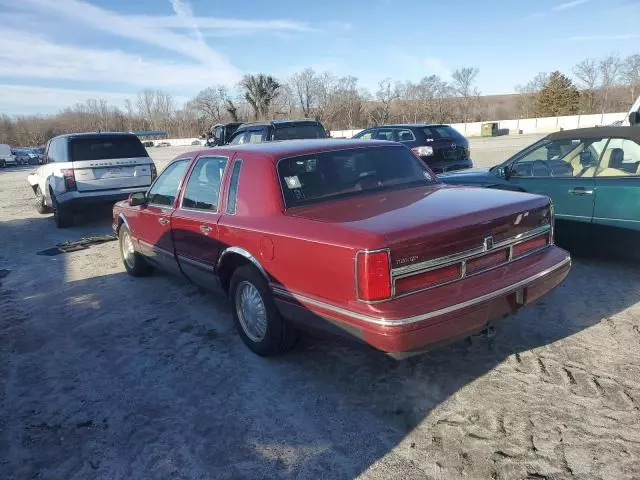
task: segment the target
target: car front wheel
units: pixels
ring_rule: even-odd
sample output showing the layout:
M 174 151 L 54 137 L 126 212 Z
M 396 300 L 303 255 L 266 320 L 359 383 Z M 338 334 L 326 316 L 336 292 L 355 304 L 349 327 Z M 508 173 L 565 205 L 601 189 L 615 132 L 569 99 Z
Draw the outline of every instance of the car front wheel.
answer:
M 292 348 L 296 340 L 296 331 L 287 321 L 282 318 L 276 307 L 270 290 L 266 281 L 257 269 L 250 265 L 238 268 L 234 273 L 231 279 L 229 291 L 232 305 L 234 322 L 243 342 L 255 353 L 262 356 L 269 356 L 284 352 Z
M 135 250 L 132 237 L 128 228 L 126 225 L 122 225 L 119 230 L 118 233 L 119 242 L 121 257 L 127 273 L 135 277 L 147 276 L 152 273 L 152 269 L 143 256 Z

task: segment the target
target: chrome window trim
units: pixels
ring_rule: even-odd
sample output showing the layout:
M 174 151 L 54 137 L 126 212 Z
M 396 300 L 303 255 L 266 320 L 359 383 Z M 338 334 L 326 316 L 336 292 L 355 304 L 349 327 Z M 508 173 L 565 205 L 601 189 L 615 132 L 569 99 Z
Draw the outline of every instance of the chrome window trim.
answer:
M 544 225 L 496 243 L 491 250 L 486 250 L 482 247 L 479 247 L 454 254 L 437 258 L 406 266 L 393 268 L 391 272 L 393 278 L 401 278 L 419 273 L 446 266 L 481 256 L 487 253 L 518 244 L 531 238 L 545 233 L 551 230 L 551 224 Z
M 409 317 L 397 319 L 390 319 L 374 317 L 338 307 L 327 303 L 315 300 L 302 295 L 292 293 L 277 286 L 272 286 L 272 289 L 276 294 L 316 306 L 323 309 L 349 317 L 353 319 L 376 325 L 385 326 L 402 326 L 411 324 L 444 315 L 482 303 L 503 295 L 511 293 L 524 287 L 528 284 L 548 275 L 559 269 L 571 264 L 571 258 L 567 257 L 562 261 L 538 273 L 516 283 L 469 300 L 434 311 Z
M 232 215 L 236 215 L 237 207 L 237 200 L 239 187 L 240 177 L 242 169 L 243 159 L 241 158 L 236 158 L 232 163 L 229 184 L 229 188 L 227 193 L 227 197 L 225 205 L 225 214 Z M 235 199 L 235 203 L 233 213 L 229 209 L 229 204 L 231 196 L 231 191 L 233 179 L 233 175 L 235 168 L 237 164 L 239 165 L 238 170 L 238 174 L 236 188 Z
M 184 192 L 182 192 L 178 209 L 188 211 L 208 213 L 218 215 L 220 210 L 220 201 L 224 176 L 226 174 L 229 161 L 229 156 L 221 155 L 207 155 L 198 157 L 186 180 L 184 188 Z M 215 210 L 205 209 L 201 209 L 190 207 L 183 207 L 184 198 L 188 188 L 189 182 L 199 162 L 204 159 L 225 159 L 226 162 L 220 183 L 216 208 Z
M 358 301 L 365 304 L 374 304 L 388 301 L 394 297 L 395 293 L 395 283 L 391 274 L 391 252 L 390 248 L 381 248 L 383 249 L 367 250 L 358 250 L 354 257 L 354 274 L 355 296 Z M 368 254 L 379 253 L 382 252 L 386 252 L 387 254 L 388 263 L 390 275 L 389 277 L 391 285 L 390 286 L 390 297 L 378 300 L 364 300 L 360 298 L 358 292 L 359 288 L 358 281 L 358 256 L 362 254 Z

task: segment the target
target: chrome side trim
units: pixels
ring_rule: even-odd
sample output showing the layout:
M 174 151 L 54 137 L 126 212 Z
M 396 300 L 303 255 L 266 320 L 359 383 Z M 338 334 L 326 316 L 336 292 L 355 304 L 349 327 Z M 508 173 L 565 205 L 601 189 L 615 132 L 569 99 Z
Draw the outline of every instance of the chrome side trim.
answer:
M 292 293 L 275 286 L 272 288 L 275 294 L 293 299 L 357 320 L 380 326 L 401 326 L 419 322 L 444 315 L 488 301 L 500 296 L 514 292 L 530 283 L 550 274 L 559 269 L 571 263 L 571 258 L 569 257 L 562 261 L 538 273 L 516 283 L 473 299 L 434 311 L 414 316 L 397 319 L 389 319 L 374 317 L 345 309 L 329 304 L 308 298 L 302 295 Z
M 239 247 L 227 247 L 221 254 L 219 258 L 214 271 L 218 273 L 225 257 L 230 254 L 236 254 L 240 255 L 244 257 L 248 260 L 260 271 L 267 281 L 269 281 L 269 277 L 266 271 L 254 256 L 250 254 L 247 250 Z
M 640 223 L 640 220 L 625 219 L 613 218 L 593 217 L 593 220 L 601 220 L 610 221 L 623 222 L 636 223 Z
M 214 273 L 214 269 L 212 265 L 200 262 L 185 256 L 181 255 L 176 255 L 179 262 L 183 262 L 201 270 L 205 271 L 212 274 Z
M 173 257 L 174 253 L 173 252 L 157 246 L 153 244 L 147 242 L 143 240 L 138 239 L 137 241 L 138 243 L 155 252 L 165 255 Z
M 481 255 L 510 246 L 511 246 L 547 232 L 551 230 L 551 226 L 546 224 L 497 243 L 496 242 L 491 250 L 486 250 L 482 247 L 467 250 L 459 253 L 430 260 L 411 265 L 395 268 L 391 270 L 392 277 L 396 278 L 416 273 L 420 273 L 437 267 L 441 267 L 456 263 L 476 256 Z

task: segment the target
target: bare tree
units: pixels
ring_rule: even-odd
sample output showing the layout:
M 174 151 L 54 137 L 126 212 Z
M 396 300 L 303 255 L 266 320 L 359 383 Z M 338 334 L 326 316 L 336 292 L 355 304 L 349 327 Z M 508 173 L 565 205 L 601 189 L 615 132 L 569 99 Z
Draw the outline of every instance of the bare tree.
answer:
M 593 113 L 596 108 L 596 90 L 597 90 L 600 77 L 600 70 L 598 64 L 595 60 L 588 58 L 574 66 L 574 74 L 577 79 L 582 90 L 582 95 L 586 102 L 583 111 L 586 113 Z
M 610 55 L 600 60 L 599 67 L 601 75 L 601 89 L 603 97 L 602 104 L 602 113 L 606 113 L 610 106 L 609 103 L 609 94 L 612 88 L 613 87 L 618 84 L 622 70 L 622 63 L 618 55 Z
M 461 109 L 462 119 L 465 123 L 468 121 L 473 104 L 477 102 L 477 98 L 480 94 L 475 84 L 479 71 L 477 68 L 469 67 L 462 67 L 454 71 L 452 75 L 454 93 L 461 98 Z
M 209 124 L 213 124 L 221 122 L 225 113 L 225 102 L 228 96 L 226 87 L 219 85 L 217 86 L 209 87 L 201 91 L 190 101 L 191 105 L 199 115 L 201 115 Z
M 273 76 L 262 74 L 253 75 L 249 74 L 244 76 L 239 85 L 244 89 L 244 98 L 252 108 L 256 119 L 265 119 L 268 117 L 271 105 L 281 89 L 281 85 Z
M 311 118 L 314 108 L 317 104 L 318 86 L 319 79 L 317 77 L 315 71 L 311 68 L 307 68 L 302 71 L 293 74 L 289 82 L 292 92 L 296 97 L 299 105 L 305 118 Z
M 535 111 L 535 105 L 537 96 L 549 81 L 549 74 L 545 72 L 540 72 L 530 81 L 523 85 L 517 85 L 515 89 L 519 94 L 517 108 L 520 117 L 525 118 L 534 115 Z
M 379 82 L 379 88 L 375 95 L 378 103 L 369 113 L 373 123 L 377 125 L 381 124 L 388 123 L 390 118 L 391 112 L 392 104 L 400 95 L 400 87 L 397 85 L 393 86 L 391 78 L 386 78 Z
M 640 91 L 640 54 L 636 54 L 630 56 L 625 59 L 622 77 L 623 77 L 624 82 L 629 90 L 631 98 L 631 105 L 635 101 Z

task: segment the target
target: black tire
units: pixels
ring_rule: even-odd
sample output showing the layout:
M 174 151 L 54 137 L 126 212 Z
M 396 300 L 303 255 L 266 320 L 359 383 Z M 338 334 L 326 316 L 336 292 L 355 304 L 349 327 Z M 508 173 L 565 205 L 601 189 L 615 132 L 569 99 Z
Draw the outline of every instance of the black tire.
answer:
M 0 160 L 0 168 L 6 168 L 6 161 L 4 160 Z
M 35 192 L 36 196 L 36 200 L 35 204 L 37 212 L 41 214 L 45 214 L 50 213 L 52 212 L 52 208 L 46 205 L 44 196 L 41 191 L 39 187 L 37 187 Z
M 129 230 L 124 224 L 118 229 L 119 248 L 122 261 L 128 274 L 135 277 L 141 277 L 150 275 L 153 271 L 152 267 L 148 263 L 142 255 L 134 250 L 132 252 L 133 246 L 133 242 L 130 246 L 130 255 L 125 252 L 129 250 L 126 247 L 127 239 L 132 242 Z
M 57 228 L 67 228 L 72 226 L 74 221 L 73 212 L 67 208 L 58 204 L 54 194 L 51 191 L 51 197 L 53 208 L 53 217 Z
M 262 356 L 270 356 L 284 352 L 292 348 L 296 341 L 297 337 L 295 328 L 282 318 L 275 305 L 272 294 L 266 281 L 261 273 L 254 266 L 246 265 L 234 271 L 230 283 L 229 294 L 232 306 L 232 312 L 235 325 L 244 343 L 255 353 Z M 256 331 L 246 325 L 247 321 L 242 319 L 245 314 L 240 311 L 241 293 L 245 288 L 252 292 L 257 291 L 262 301 L 266 322 L 266 330 L 262 331 L 262 335 L 256 335 Z

